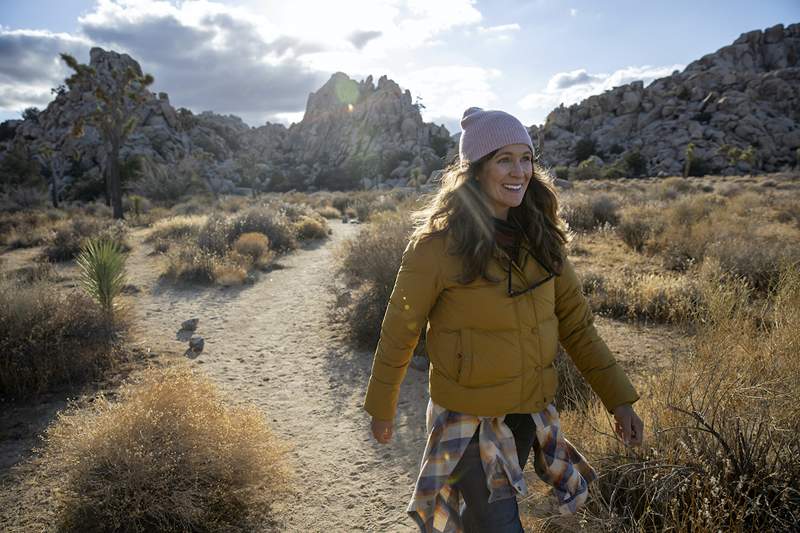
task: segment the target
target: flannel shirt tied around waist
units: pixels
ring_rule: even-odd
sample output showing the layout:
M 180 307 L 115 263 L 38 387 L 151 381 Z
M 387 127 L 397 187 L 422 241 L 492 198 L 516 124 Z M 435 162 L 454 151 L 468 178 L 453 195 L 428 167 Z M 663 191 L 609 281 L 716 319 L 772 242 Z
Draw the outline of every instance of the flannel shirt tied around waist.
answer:
M 527 488 L 518 459 L 513 433 L 504 421 L 505 416 L 481 417 L 450 411 L 429 400 L 426 419 L 428 438 L 421 464 L 421 469 L 407 511 L 423 532 L 440 532 L 445 533 L 462 531 L 460 511 L 463 504 L 459 491 L 448 482 L 451 475 L 477 429 L 481 461 L 485 473 L 490 502 L 527 494 Z M 573 513 L 587 500 L 588 484 L 597 478 L 596 473 L 584 458 L 561 433 L 558 413 L 552 402 L 541 412 L 531 414 L 536 428 L 536 436 L 531 453 L 537 475 L 545 482 L 551 485 L 559 502 L 559 511 L 563 514 Z

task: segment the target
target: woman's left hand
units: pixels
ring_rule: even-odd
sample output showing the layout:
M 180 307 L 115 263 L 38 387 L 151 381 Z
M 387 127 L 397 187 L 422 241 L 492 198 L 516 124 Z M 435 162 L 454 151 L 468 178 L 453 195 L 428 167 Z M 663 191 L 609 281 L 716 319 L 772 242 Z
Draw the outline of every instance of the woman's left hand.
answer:
M 625 446 L 637 446 L 641 445 L 643 438 L 643 423 L 634 410 L 631 404 L 624 404 L 617 407 L 613 410 L 615 421 L 615 430 L 618 436 L 622 439 Z

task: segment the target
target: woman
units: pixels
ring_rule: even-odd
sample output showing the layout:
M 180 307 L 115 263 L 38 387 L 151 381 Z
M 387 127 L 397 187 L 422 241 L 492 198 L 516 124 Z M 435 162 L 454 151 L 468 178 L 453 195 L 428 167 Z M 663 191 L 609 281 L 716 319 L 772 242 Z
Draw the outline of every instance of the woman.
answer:
M 381 329 L 364 406 L 372 416 L 371 430 L 377 442 L 390 442 L 400 386 L 423 324 L 427 321 L 426 345 L 430 360 L 430 398 L 427 416 L 428 441 L 414 495 L 407 510 L 424 531 L 522 531 L 515 495 L 527 491 L 521 472 L 532 450 L 536 473 L 553 487 L 562 512 L 572 512 L 586 500 L 587 485 L 596 474 L 560 432 L 554 400 L 558 378 L 553 363 L 560 342 L 616 421 L 616 431 L 627 446 L 642 443 L 643 425 L 631 406 L 639 397 L 594 328 L 592 316 L 574 270 L 566 255 L 567 232 L 557 213 L 558 204 L 554 188 L 535 167 L 534 147 L 525 126 L 506 112 L 468 108 L 461 119 L 460 163 L 444 172 L 441 187 L 427 208 L 417 214 L 418 224 L 405 251 Z

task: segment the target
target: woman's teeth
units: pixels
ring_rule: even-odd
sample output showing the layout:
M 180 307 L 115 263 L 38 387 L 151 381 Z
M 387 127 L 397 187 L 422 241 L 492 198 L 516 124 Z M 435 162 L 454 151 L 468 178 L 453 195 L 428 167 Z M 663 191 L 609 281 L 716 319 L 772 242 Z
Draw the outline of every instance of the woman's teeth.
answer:
M 522 187 L 522 185 L 521 184 L 515 185 L 511 185 L 503 184 L 503 187 L 507 189 L 508 190 L 515 191 L 519 191 Z

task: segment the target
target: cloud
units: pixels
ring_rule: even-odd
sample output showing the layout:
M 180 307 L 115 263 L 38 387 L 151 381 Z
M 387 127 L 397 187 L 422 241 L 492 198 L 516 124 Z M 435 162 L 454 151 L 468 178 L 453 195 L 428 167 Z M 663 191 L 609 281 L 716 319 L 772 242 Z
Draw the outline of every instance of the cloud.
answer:
M 575 8 L 570 8 L 570 16 L 575 17 L 577 16 L 578 12 L 579 11 Z
M 420 69 L 404 74 L 396 73 L 393 78 L 403 87 L 411 89 L 413 98 L 419 96 L 426 108 L 422 110 L 422 116 L 427 121 L 445 124 L 452 134 L 460 130 L 459 122 L 464 110 L 473 106 L 489 108 L 498 100 L 492 88 L 492 80 L 501 76 L 500 70 L 469 66 L 446 65 Z
M 52 100 L 50 89 L 62 83 L 70 71 L 60 59 L 59 53 L 64 52 L 77 56 L 87 55 L 91 43 L 85 39 L 67 34 L 36 30 L 8 30 L 0 27 L 0 56 L 3 60 L 0 64 L 0 111 L 19 111 L 29 106 L 44 107 Z
M 599 94 L 607 90 L 639 80 L 643 81 L 646 86 L 656 79 L 670 75 L 675 70 L 682 70 L 686 65 L 676 65 L 656 67 L 647 65 L 641 66 L 632 66 L 620 69 L 610 74 L 603 73 L 591 74 L 584 69 L 580 69 L 569 72 L 558 73 L 551 77 L 543 91 L 530 93 L 522 98 L 518 103 L 521 108 L 528 111 L 537 111 L 541 122 L 550 111 L 562 103 L 566 106 L 578 103 L 592 95 Z
M 478 26 L 478 33 L 483 34 L 495 34 L 507 32 L 512 31 L 518 31 L 521 29 L 520 25 L 516 23 L 500 25 L 488 27 Z
M 349 38 L 350 42 L 359 50 L 363 48 L 369 41 L 377 38 L 381 36 L 383 32 L 377 31 L 356 31 L 351 34 Z
M 334 71 L 343 70 L 355 76 L 362 72 L 378 73 L 392 60 L 407 56 L 412 49 L 446 43 L 454 28 L 474 28 L 484 20 L 474 0 L 392 0 L 319 2 L 315 0 L 237 0 L 233 5 L 216 0 L 177 2 L 162 0 L 98 0 L 91 11 L 78 18 L 78 30 L 71 35 L 25 30 L 10 31 L 0 27 L 0 111 L 20 111 L 19 105 L 47 105 L 49 88 L 61 83 L 67 71 L 58 58 L 58 52 L 68 51 L 81 62 L 87 62 L 92 45 L 129 54 L 141 64 L 143 70 L 155 76 L 153 90 L 167 92 L 175 107 L 187 107 L 197 112 L 208 110 L 245 117 L 269 117 L 282 119 L 304 110 L 308 94 L 318 89 Z M 481 28 L 484 35 L 503 37 L 519 29 L 517 23 Z M 467 94 L 486 97 L 491 91 L 481 84 Z M 429 83 L 420 86 L 433 95 Z

